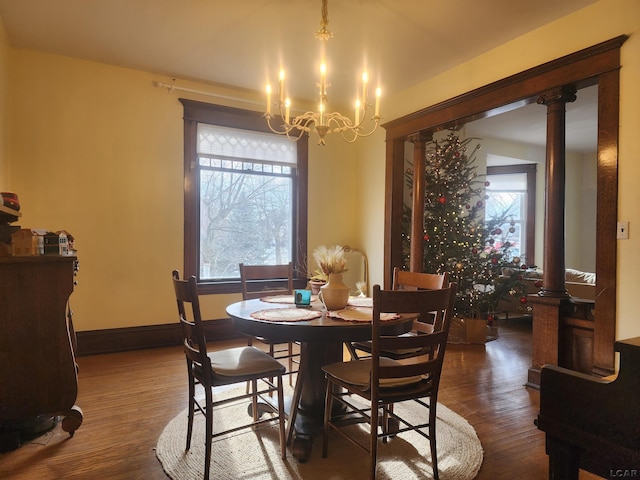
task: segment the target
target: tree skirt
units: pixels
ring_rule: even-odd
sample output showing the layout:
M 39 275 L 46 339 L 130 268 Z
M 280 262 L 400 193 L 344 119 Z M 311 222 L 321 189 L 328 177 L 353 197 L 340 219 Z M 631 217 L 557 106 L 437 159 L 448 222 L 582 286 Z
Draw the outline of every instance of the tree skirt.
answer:
M 318 435 L 314 440 L 311 454 L 306 463 L 299 463 L 287 448 L 287 461 L 280 459 L 277 421 L 254 430 L 250 429 L 214 439 L 212 444 L 211 479 L 227 479 L 231 480 L 252 479 L 354 480 L 368 478 L 368 453 L 351 444 L 335 432 L 330 435 L 328 458 L 321 458 L 322 435 Z M 440 403 L 437 412 L 437 440 L 440 480 L 471 480 L 477 475 L 483 460 L 483 449 L 474 429 L 466 420 Z M 168 423 L 160 436 L 156 448 L 156 455 L 168 475 L 174 480 L 189 480 L 202 479 L 204 470 L 204 416 L 196 413 L 191 448 L 185 453 L 187 414 L 186 409 Z M 414 432 L 403 432 L 385 444 L 379 442 L 377 478 L 381 480 L 429 479 L 433 477 L 428 440 Z M 217 411 L 214 420 L 214 431 L 218 422 L 223 422 L 225 426 L 237 425 L 248 420 L 246 400 Z M 396 411 L 403 415 L 415 413 L 425 418 L 424 408 L 412 401 L 396 405 Z M 366 425 L 355 425 L 349 428 L 357 429 L 366 443 Z

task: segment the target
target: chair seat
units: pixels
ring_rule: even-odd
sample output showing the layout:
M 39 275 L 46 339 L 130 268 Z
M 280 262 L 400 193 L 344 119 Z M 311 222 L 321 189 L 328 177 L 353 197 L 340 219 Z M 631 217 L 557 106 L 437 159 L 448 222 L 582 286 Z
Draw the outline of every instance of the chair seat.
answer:
M 370 359 L 354 361 L 333 363 L 322 367 L 323 371 L 342 382 L 362 387 L 367 387 L 370 383 L 371 370 L 372 364 Z M 423 376 L 417 376 L 380 379 L 380 388 L 396 388 L 416 384 L 423 380 Z M 400 363 L 390 358 L 380 357 L 380 366 L 389 366 L 400 365 Z
M 268 376 L 281 374 L 285 371 L 285 367 L 272 357 L 259 349 L 255 347 L 250 347 L 246 346 L 227 349 L 208 353 L 214 374 L 221 377 L 232 377 L 236 378 L 240 377 L 260 375 Z

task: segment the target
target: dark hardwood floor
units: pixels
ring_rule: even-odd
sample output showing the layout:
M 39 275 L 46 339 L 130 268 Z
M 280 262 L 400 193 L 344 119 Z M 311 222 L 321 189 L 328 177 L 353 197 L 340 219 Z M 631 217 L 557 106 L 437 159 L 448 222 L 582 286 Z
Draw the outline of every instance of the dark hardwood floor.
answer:
M 184 358 L 180 346 L 79 358 L 79 394 L 77 403 L 83 410 L 85 420 L 72 439 L 57 426 L 49 433 L 9 453 L 0 454 L 0 478 L 8 480 L 48 479 L 69 479 L 150 480 L 167 478 L 154 454 L 156 441 L 167 422 L 186 407 L 187 394 Z M 485 346 L 471 345 L 449 345 L 446 355 L 439 401 L 466 418 L 475 428 L 484 448 L 484 462 L 477 478 L 481 480 L 539 480 L 547 478 L 547 458 L 544 447 L 544 436 L 533 424 L 539 405 L 539 392 L 523 387 L 531 361 L 531 323 L 513 320 L 501 326 L 499 338 Z M 600 478 L 581 471 L 580 480 Z M 243 341 L 216 344 L 226 347 Z M 314 454 L 309 461 L 319 460 Z

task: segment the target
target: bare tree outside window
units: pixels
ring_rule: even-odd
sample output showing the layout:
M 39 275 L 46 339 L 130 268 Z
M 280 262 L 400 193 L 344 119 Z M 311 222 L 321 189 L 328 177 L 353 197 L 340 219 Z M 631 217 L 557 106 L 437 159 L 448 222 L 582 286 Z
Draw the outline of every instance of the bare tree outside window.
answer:
M 258 265 L 265 264 L 283 264 L 291 261 L 292 237 L 292 169 L 288 167 L 280 167 L 276 169 L 288 173 L 252 173 L 258 165 L 251 164 L 253 170 L 228 171 L 202 168 L 200 177 L 201 205 L 200 210 L 201 226 L 200 231 L 201 277 L 213 279 L 235 278 L 239 275 L 238 264 L 242 263 Z
M 293 192 L 297 157 L 290 141 L 267 134 L 203 124 L 198 124 L 198 155 L 200 219 L 199 277 L 203 280 L 225 280 L 239 278 L 239 263 L 254 265 L 285 264 L 292 261 L 294 203 Z

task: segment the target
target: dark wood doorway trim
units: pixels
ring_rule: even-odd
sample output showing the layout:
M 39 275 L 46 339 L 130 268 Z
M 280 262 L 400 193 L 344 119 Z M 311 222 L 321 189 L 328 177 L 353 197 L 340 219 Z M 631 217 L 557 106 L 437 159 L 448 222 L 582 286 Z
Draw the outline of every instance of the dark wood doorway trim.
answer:
M 594 371 L 613 372 L 616 313 L 616 242 L 619 97 L 620 48 L 628 37 L 623 35 L 546 63 L 384 124 L 386 131 L 386 157 L 384 278 L 385 286 L 390 286 L 393 267 L 402 265 L 401 223 L 403 203 L 403 176 L 404 142 L 415 135 L 431 135 L 436 131 L 461 126 L 470 121 L 495 115 L 535 102 L 537 97 L 545 91 L 570 85 L 577 89 L 598 84 L 597 211 L 596 272 L 597 276 L 596 299 L 596 319 L 594 341 Z

